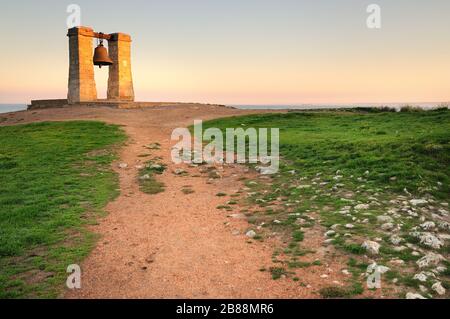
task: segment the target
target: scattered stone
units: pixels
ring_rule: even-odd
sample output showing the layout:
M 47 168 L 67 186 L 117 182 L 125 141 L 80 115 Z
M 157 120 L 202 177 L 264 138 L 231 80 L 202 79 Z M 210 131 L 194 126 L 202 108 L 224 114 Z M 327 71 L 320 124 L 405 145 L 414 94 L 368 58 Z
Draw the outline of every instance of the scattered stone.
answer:
M 322 274 L 320 277 L 324 279 L 330 277 L 326 274 Z
M 179 169 L 176 169 L 172 172 L 176 175 L 181 175 L 186 173 L 186 171 L 182 169 L 178 168 Z
M 385 215 L 380 215 L 382 216 L 377 216 L 377 221 L 380 223 L 392 223 L 393 221 L 392 217 Z
M 254 238 L 256 236 L 256 232 L 252 230 L 249 230 L 246 234 L 246 236 L 250 238 Z
M 324 235 L 327 237 L 330 237 L 335 235 L 337 233 L 333 230 L 331 230 L 327 231 Z
M 382 225 L 381 228 L 383 230 L 388 231 L 393 229 L 394 227 L 395 226 L 391 223 L 386 223 Z
M 410 201 L 411 205 L 416 206 L 423 206 L 429 203 L 428 202 L 428 201 L 424 199 L 413 199 L 411 200 Z
M 347 269 L 343 269 L 342 272 L 344 275 L 351 275 L 349 271 Z
M 406 263 L 402 260 L 400 259 L 393 259 L 389 261 L 391 262 L 389 263 L 397 265 L 402 265 Z
M 421 228 L 425 230 L 431 230 L 435 228 L 436 226 L 434 222 L 430 221 L 426 222 L 420 225 Z
M 355 227 L 353 224 L 347 224 L 344 226 L 348 229 L 351 229 Z
M 370 254 L 375 255 L 379 254 L 380 244 L 376 242 L 372 241 L 365 241 L 362 245 L 361 247 L 366 249 L 366 251 Z
M 442 261 L 446 259 L 442 256 L 442 255 L 431 252 L 429 252 L 429 253 L 420 259 L 416 262 L 419 267 L 419 268 L 423 268 L 431 266 L 436 266 Z
M 419 288 L 422 293 L 427 293 L 428 291 L 428 289 L 424 286 L 423 285 L 419 285 Z
M 438 273 L 442 273 L 446 271 L 447 269 L 447 267 L 441 266 L 440 266 L 436 268 L 436 270 Z
M 421 282 L 426 282 L 428 278 L 428 277 L 424 272 L 420 272 L 422 273 L 416 274 L 414 275 L 413 279 L 417 280 Z
M 402 238 L 397 235 L 392 235 L 390 238 L 390 242 L 394 245 L 399 245 L 403 240 Z
M 147 174 L 140 176 L 139 179 L 142 180 L 147 180 L 151 179 L 150 175 L 148 174 Z
M 277 173 L 278 172 L 277 168 L 270 167 L 258 166 L 254 168 L 262 175 L 272 175 Z
M 246 219 L 246 216 L 244 214 L 238 213 L 236 214 L 232 214 L 228 216 L 235 219 Z
M 121 169 L 125 169 L 128 168 L 128 164 L 126 163 L 121 163 L 117 166 Z
M 440 295 L 444 295 L 446 293 L 446 289 L 442 286 L 441 282 L 436 282 L 436 283 L 432 285 L 432 289 Z
M 412 293 L 410 292 L 406 294 L 406 299 L 427 299 L 421 295 L 417 293 Z
M 354 209 L 357 210 L 365 210 L 369 209 L 370 205 L 368 204 L 359 204 L 355 206 Z
M 435 249 L 440 249 L 444 244 L 444 243 L 431 233 L 424 233 L 418 238 L 420 239 L 420 243 Z

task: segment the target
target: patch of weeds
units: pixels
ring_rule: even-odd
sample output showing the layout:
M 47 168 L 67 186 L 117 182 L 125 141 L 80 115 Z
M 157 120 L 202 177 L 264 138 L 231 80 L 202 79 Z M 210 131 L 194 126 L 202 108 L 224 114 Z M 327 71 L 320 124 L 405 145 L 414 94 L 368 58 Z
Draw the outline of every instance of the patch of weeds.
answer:
M 183 187 L 182 190 L 181 190 L 183 194 L 188 195 L 196 192 L 190 187 Z
M 222 192 L 220 192 L 215 195 L 218 197 L 223 197 L 227 196 L 227 194 Z
M 145 167 L 139 170 L 139 175 L 138 179 L 141 191 L 147 194 L 157 194 L 163 192 L 165 189 L 165 185 L 161 182 L 157 180 L 154 175 L 156 174 L 160 175 L 166 170 L 167 166 L 162 163 L 154 163 L 152 160 L 146 163 Z
M 344 250 L 350 253 L 357 255 L 362 255 L 366 253 L 366 249 L 357 244 L 343 244 L 342 247 Z
M 287 273 L 285 269 L 281 267 L 271 267 L 270 270 L 272 277 L 273 280 L 277 280 L 281 278 L 284 274 L 284 276 L 288 274 Z
M 157 143 L 152 143 L 146 146 L 147 149 L 152 150 L 160 150 L 161 148 L 161 144 L 156 142 Z
M 324 298 L 333 299 L 344 298 L 348 298 L 353 296 L 362 294 L 364 290 L 362 284 L 358 283 L 354 282 L 351 287 L 342 287 L 332 286 L 323 288 L 319 290 L 319 294 Z
M 293 232 L 292 236 L 294 241 L 296 242 L 300 242 L 304 240 L 304 232 L 300 231 L 301 230 L 297 230 Z
M 296 261 L 291 261 L 293 262 L 289 262 L 288 265 L 289 268 L 306 268 L 311 266 L 312 264 L 308 262 Z
M 217 209 L 222 210 L 231 211 L 233 210 L 231 206 L 225 205 L 220 205 L 216 207 Z

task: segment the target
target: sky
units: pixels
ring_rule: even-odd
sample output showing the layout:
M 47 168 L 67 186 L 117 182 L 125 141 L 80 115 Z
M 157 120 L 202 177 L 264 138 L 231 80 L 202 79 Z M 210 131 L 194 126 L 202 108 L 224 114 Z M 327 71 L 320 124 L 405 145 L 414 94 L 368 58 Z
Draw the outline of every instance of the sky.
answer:
M 188 0 L 151 0 L 105 1 L 17 0 L 11 1 L 1 0 L 0 5 L 0 103 L 29 103 L 31 99 L 65 98 L 67 94 L 68 61 L 67 8 L 69 4 L 78 4 L 81 9 L 81 24 L 103 33 L 123 32 L 132 35 L 132 64 L 136 101 L 173 101 L 233 104 L 264 104 L 445 102 L 450 100 L 450 0 Z M 368 29 L 366 22 L 369 14 L 365 11 L 371 3 L 381 7 L 381 29 Z M 99 99 L 106 96 L 107 68 L 95 69 Z

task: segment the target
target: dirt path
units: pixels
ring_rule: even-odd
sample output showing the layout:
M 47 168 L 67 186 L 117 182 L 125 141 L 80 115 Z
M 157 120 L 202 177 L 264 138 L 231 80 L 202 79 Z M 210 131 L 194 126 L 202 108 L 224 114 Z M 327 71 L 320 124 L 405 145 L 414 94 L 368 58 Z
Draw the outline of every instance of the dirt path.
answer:
M 312 287 L 301 286 L 289 279 L 272 280 L 270 273 L 258 271 L 262 267 L 270 268 L 274 242 L 255 243 L 249 244 L 243 234 L 248 224 L 244 221 L 235 220 L 231 222 L 226 213 L 215 208 L 224 201 L 215 195 L 219 192 L 230 193 L 239 189 L 239 171 L 244 168 L 237 166 L 224 173 L 224 177 L 211 184 L 207 184 L 207 179 L 191 176 L 178 177 L 171 172 L 177 167 L 170 161 L 170 151 L 173 144 L 170 140 L 170 134 L 175 127 L 186 127 L 192 124 L 194 119 L 209 119 L 253 112 L 214 106 L 183 105 L 170 107 L 132 110 L 78 107 L 67 109 L 52 109 L 22 112 L 7 115 L 2 124 L 12 124 L 48 120 L 92 119 L 123 125 L 130 139 L 121 151 L 120 161 L 128 164 L 128 169 L 119 169 L 116 162 L 114 166 L 120 177 L 120 196 L 105 207 L 108 214 L 93 230 L 101 235 L 99 242 L 88 258 L 82 264 L 82 289 L 74 292 L 67 292 L 64 297 L 69 298 L 291 298 L 319 297 L 316 293 L 323 268 L 313 272 L 305 270 L 301 282 L 310 283 Z M 156 195 L 148 195 L 140 192 L 136 179 L 138 169 L 134 166 L 143 163 L 146 159 L 138 156 L 150 152 L 143 146 L 154 142 L 161 143 L 161 149 L 152 151 L 152 155 L 161 157 L 168 167 L 165 173 L 158 177 L 166 186 L 166 191 Z M 185 195 L 180 191 L 184 185 L 191 185 L 196 193 Z M 340 279 L 338 265 L 324 265 L 336 269 L 329 279 Z M 194 168 L 182 167 L 193 172 Z M 240 235 L 236 235 L 236 230 L 241 230 Z

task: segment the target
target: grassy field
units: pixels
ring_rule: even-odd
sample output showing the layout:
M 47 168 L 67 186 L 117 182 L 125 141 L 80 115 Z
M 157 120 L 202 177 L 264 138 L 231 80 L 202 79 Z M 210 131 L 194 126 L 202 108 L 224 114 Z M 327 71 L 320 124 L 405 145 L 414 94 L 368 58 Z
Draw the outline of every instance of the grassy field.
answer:
M 87 122 L 75 121 L 62 123 L 58 122 L 13 126 L 0 128 L 0 298 L 15 298 L 19 297 L 38 298 L 56 297 L 63 287 L 67 276 L 66 269 L 69 264 L 79 264 L 92 247 L 95 241 L 93 234 L 86 230 L 86 225 L 95 223 L 95 218 L 101 214 L 103 206 L 118 194 L 118 179 L 110 167 L 115 155 L 113 146 L 125 140 L 125 135 L 119 127 L 98 122 Z
M 286 245 L 274 252 L 273 261 L 281 265 L 272 269 L 272 274 L 275 279 L 281 274 L 291 274 L 294 280 L 299 280 L 295 275 L 295 268 L 310 266 L 300 259 L 309 252 L 300 247 L 308 228 L 321 227 L 324 234 L 324 245 L 333 245 L 341 252 L 348 255 L 347 270 L 353 274 L 347 289 L 327 288 L 322 291 L 324 297 L 347 297 L 361 293 L 366 271 L 370 261 L 374 260 L 380 265 L 387 265 L 390 270 L 383 277 L 393 288 L 390 293 L 401 296 L 410 291 L 422 293 L 426 297 L 440 297 L 434 284 L 438 283 L 449 291 L 449 219 L 448 204 L 450 196 L 450 112 L 447 108 L 428 112 L 416 111 L 393 112 L 372 110 L 296 112 L 235 117 L 204 122 L 204 129 L 211 127 L 222 128 L 280 128 L 280 153 L 282 157 L 281 171 L 268 181 L 259 179 L 247 182 L 248 197 L 241 204 L 242 212 L 246 214 L 261 241 L 274 232 L 282 235 Z M 417 262 L 431 253 L 439 254 L 445 260 L 420 267 Z M 380 247 L 372 256 L 362 244 L 366 241 L 376 242 Z M 423 271 L 427 280 L 421 281 L 413 276 Z

